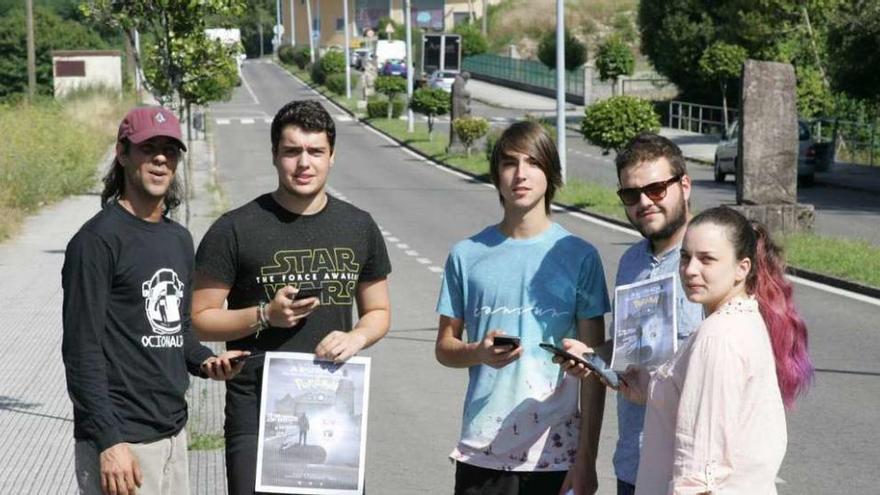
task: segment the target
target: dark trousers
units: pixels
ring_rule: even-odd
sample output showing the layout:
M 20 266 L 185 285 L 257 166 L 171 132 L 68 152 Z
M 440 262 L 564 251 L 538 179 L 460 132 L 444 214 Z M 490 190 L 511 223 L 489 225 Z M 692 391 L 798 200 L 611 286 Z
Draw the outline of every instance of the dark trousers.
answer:
M 527 472 L 505 471 L 483 468 L 464 463 L 457 462 L 455 477 L 455 495 L 555 495 L 559 493 L 567 473 L 566 471 L 549 471 Z
M 635 486 L 619 479 L 617 481 L 617 495 L 635 495 Z

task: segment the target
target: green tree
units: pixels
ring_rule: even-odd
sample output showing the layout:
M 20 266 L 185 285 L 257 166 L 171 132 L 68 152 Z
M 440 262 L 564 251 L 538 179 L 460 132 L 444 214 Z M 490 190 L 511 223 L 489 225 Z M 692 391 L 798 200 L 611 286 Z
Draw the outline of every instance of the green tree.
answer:
M 727 102 L 728 83 L 733 80 L 738 80 L 742 71 L 743 64 L 747 57 L 746 50 L 740 46 L 718 41 L 712 44 L 705 50 L 699 61 L 699 68 L 702 75 L 708 80 L 716 82 L 720 85 L 721 92 L 725 131 L 729 130 Z
M 397 95 L 398 95 L 406 91 L 406 79 L 396 76 L 378 76 L 375 82 L 375 89 L 378 93 L 386 95 L 389 101 L 387 118 L 391 119 L 393 103 Z
M 566 29 L 564 33 L 565 57 L 565 69 L 571 71 L 581 66 L 586 62 L 587 56 L 587 47 L 577 39 Z M 544 65 L 551 69 L 556 69 L 556 31 L 548 31 L 541 39 L 538 49 L 538 58 Z
M 441 89 L 421 88 L 414 92 L 410 104 L 410 108 L 415 112 L 425 115 L 428 120 L 428 130 L 429 140 L 432 140 L 432 134 L 436 117 L 442 115 L 449 113 L 451 106 L 451 95 Z
M 462 56 L 464 57 L 481 54 L 488 51 L 488 42 L 485 36 L 483 35 L 479 26 L 471 23 L 462 23 L 454 28 L 453 33 L 461 35 L 462 51 Z
M 207 26 L 206 18 L 227 18 L 240 16 L 245 13 L 245 0 L 147 0 L 135 2 L 119 2 L 112 0 L 89 0 L 80 5 L 83 13 L 95 23 L 119 26 L 133 42 L 133 33 L 135 29 L 152 39 L 150 50 L 144 51 L 151 59 L 137 62 L 144 68 L 148 86 L 162 103 L 181 108 L 186 106 L 185 96 L 202 99 L 193 92 L 197 87 L 216 92 L 221 84 L 228 81 L 225 61 L 205 64 L 206 57 L 234 57 L 238 47 L 221 47 L 208 42 L 204 31 Z M 198 72 L 198 83 L 185 88 L 191 72 Z M 217 80 L 209 84 L 202 80 L 207 77 L 213 77 Z M 187 65 L 196 62 L 199 66 Z
M 618 36 L 609 36 L 599 47 L 596 58 L 596 66 L 599 71 L 600 79 L 604 81 L 611 80 L 614 82 L 614 95 L 618 94 L 618 77 L 626 75 L 632 75 L 635 67 L 635 59 L 632 51 L 628 45 Z
M 99 49 L 107 47 L 105 41 L 100 38 L 97 33 L 82 25 L 63 19 L 47 8 L 35 7 L 34 18 L 37 91 L 42 94 L 53 94 L 53 74 L 51 52 L 55 50 L 74 49 Z M 14 94 L 27 92 L 27 64 L 25 16 L 23 9 L 14 9 L 0 19 L 0 58 L 0 99 Z
M 320 60 L 321 67 L 324 74 L 326 77 L 332 74 L 345 73 L 345 55 L 340 51 L 334 50 L 326 53 L 324 55 Z
M 618 150 L 639 133 L 647 131 L 656 132 L 660 129 L 660 121 L 650 102 L 632 96 L 616 96 L 596 103 L 586 108 L 584 118 L 581 125 L 581 132 L 585 139 L 605 150 L 611 149 Z
M 640 28 L 642 52 L 648 57 L 656 69 L 672 81 L 691 99 L 713 99 L 715 85 L 706 80 L 700 70 L 699 61 L 706 49 L 718 41 L 740 46 L 746 50 L 747 58 L 792 63 L 797 67 L 812 66 L 821 69 L 827 63 L 825 41 L 828 20 L 834 17 L 840 0 L 729 0 L 722 2 L 683 0 L 640 0 L 637 22 Z
M 465 146 L 466 150 L 467 156 L 471 156 L 471 149 L 473 144 L 487 133 L 489 129 L 489 123 L 485 118 L 479 117 L 469 116 L 456 119 L 452 122 L 453 128 L 459 138 Z
M 829 71 L 834 87 L 852 96 L 880 103 L 880 3 L 873 0 L 846 0 L 837 19 L 833 22 L 828 34 L 828 43 L 830 66 Z

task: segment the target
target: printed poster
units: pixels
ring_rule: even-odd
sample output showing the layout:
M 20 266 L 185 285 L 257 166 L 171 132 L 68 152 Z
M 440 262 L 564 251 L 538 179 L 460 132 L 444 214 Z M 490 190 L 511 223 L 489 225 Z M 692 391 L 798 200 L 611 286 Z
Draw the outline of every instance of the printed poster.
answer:
M 655 368 L 673 357 L 677 347 L 677 300 L 676 296 L 677 286 L 673 273 L 663 276 L 615 288 L 614 321 L 614 346 L 611 367 L 615 371 L 624 372 L 629 365 L 637 365 L 648 368 Z
M 363 493 L 367 424 L 370 360 L 366 357 L 354 357 L 342 364 L 316 360 L 313 354 L 280 352 L 267 352 L 264 363 L 259 431 L 256 486 L 257 492 L 341 495 L 354 495 Z

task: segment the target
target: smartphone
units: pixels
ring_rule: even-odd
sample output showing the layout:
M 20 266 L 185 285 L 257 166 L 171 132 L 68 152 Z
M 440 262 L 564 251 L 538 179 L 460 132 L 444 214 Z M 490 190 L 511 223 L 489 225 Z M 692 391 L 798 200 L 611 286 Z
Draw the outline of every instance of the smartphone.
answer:
M 579 357 L 565 350 L 548 343 L 540 343 L 539 346 L 555 355 L 567 360 L 572 360 L 583 365 L 598 375 L 603 382 L 610 388 L 618 391 L 620 384 L 620 378 L 616 372 L 608 368 L 604 360 L 596 354 L 584 354 L 583 357 Z
M 510 346 L 512 350 L 517 348 L 522 344 L 519 337 L 504 335 L 496 335 L 493 339 L 493 346 L 497 347 L 506 346 Z
M 258 353 L 256 354 L 252 354 L 233 357 L 229 359 L 229 360 L 232 365 L 236 365 L 242 362 L 245 362 L 253 358 L 259 357 L 263 357 L 264 353 Z
M 300 300 L 313 297 L 319 298 L 322 292 L 322 287 L 316 288 L 303 288 L 298 291 L 294 297 L 294 300 Z

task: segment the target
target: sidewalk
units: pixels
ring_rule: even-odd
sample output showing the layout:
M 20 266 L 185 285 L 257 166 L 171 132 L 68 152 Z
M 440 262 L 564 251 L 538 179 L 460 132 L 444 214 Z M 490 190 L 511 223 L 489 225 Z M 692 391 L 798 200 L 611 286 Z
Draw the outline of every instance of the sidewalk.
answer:
M 544 117 L 556 117 L 556 103 L 555 99 L 472 79 L 466 85 L 473 99 L 489 105 L 514 110 L 522 110 L 523 114 L 528 113 Z M 853 165 L 844 163 L 835 163 L 829 172 L 816 174 L 816 183 L 847 189 L 880 193 L 880 165 L 874 166 Z M 715 148 L 719 140 L 718 136 L 700 134 L 662 126 L 660 134 L 667 137 L 678 145 L 687 159 L 699 163 L 711 165 L 714 161 Z M 566 122 L 579 128 L 579 122 L 583 117 L 584 107 L 566 103 Z
M 0 349 L 0 439 L 0 494 L 59 494 L 76 493 L 73 459 L 73 436 L 72 407 L 67 394 L 61 354 L 61 312 L 62 308 L 61 269 L 67 242 L 81 225 L 100 209 L 98 193 L 71 197 L 27 219 L 19 236 L 0 245 L 0 304 L 4 309 L 0 315 L 0 331 L 8 343 Z M 190 406 L 189 436 L 208 433 L 222 436 L 223 383 L 192 379 L 188 397 Z M 203 140 L 192 142 L 193 172 L 196 195 L 191 204 L 191 229 L 197 242 L 213 219 L 214 204 L 204 186 L 209 179 L 212 160 L 210 143 Z M 226 494 L 223 454 L 221 450 L 190 451 L 191 489 L 192 494 Z M 109 156 L 98 165 L 102 176 L 110 160 Z

